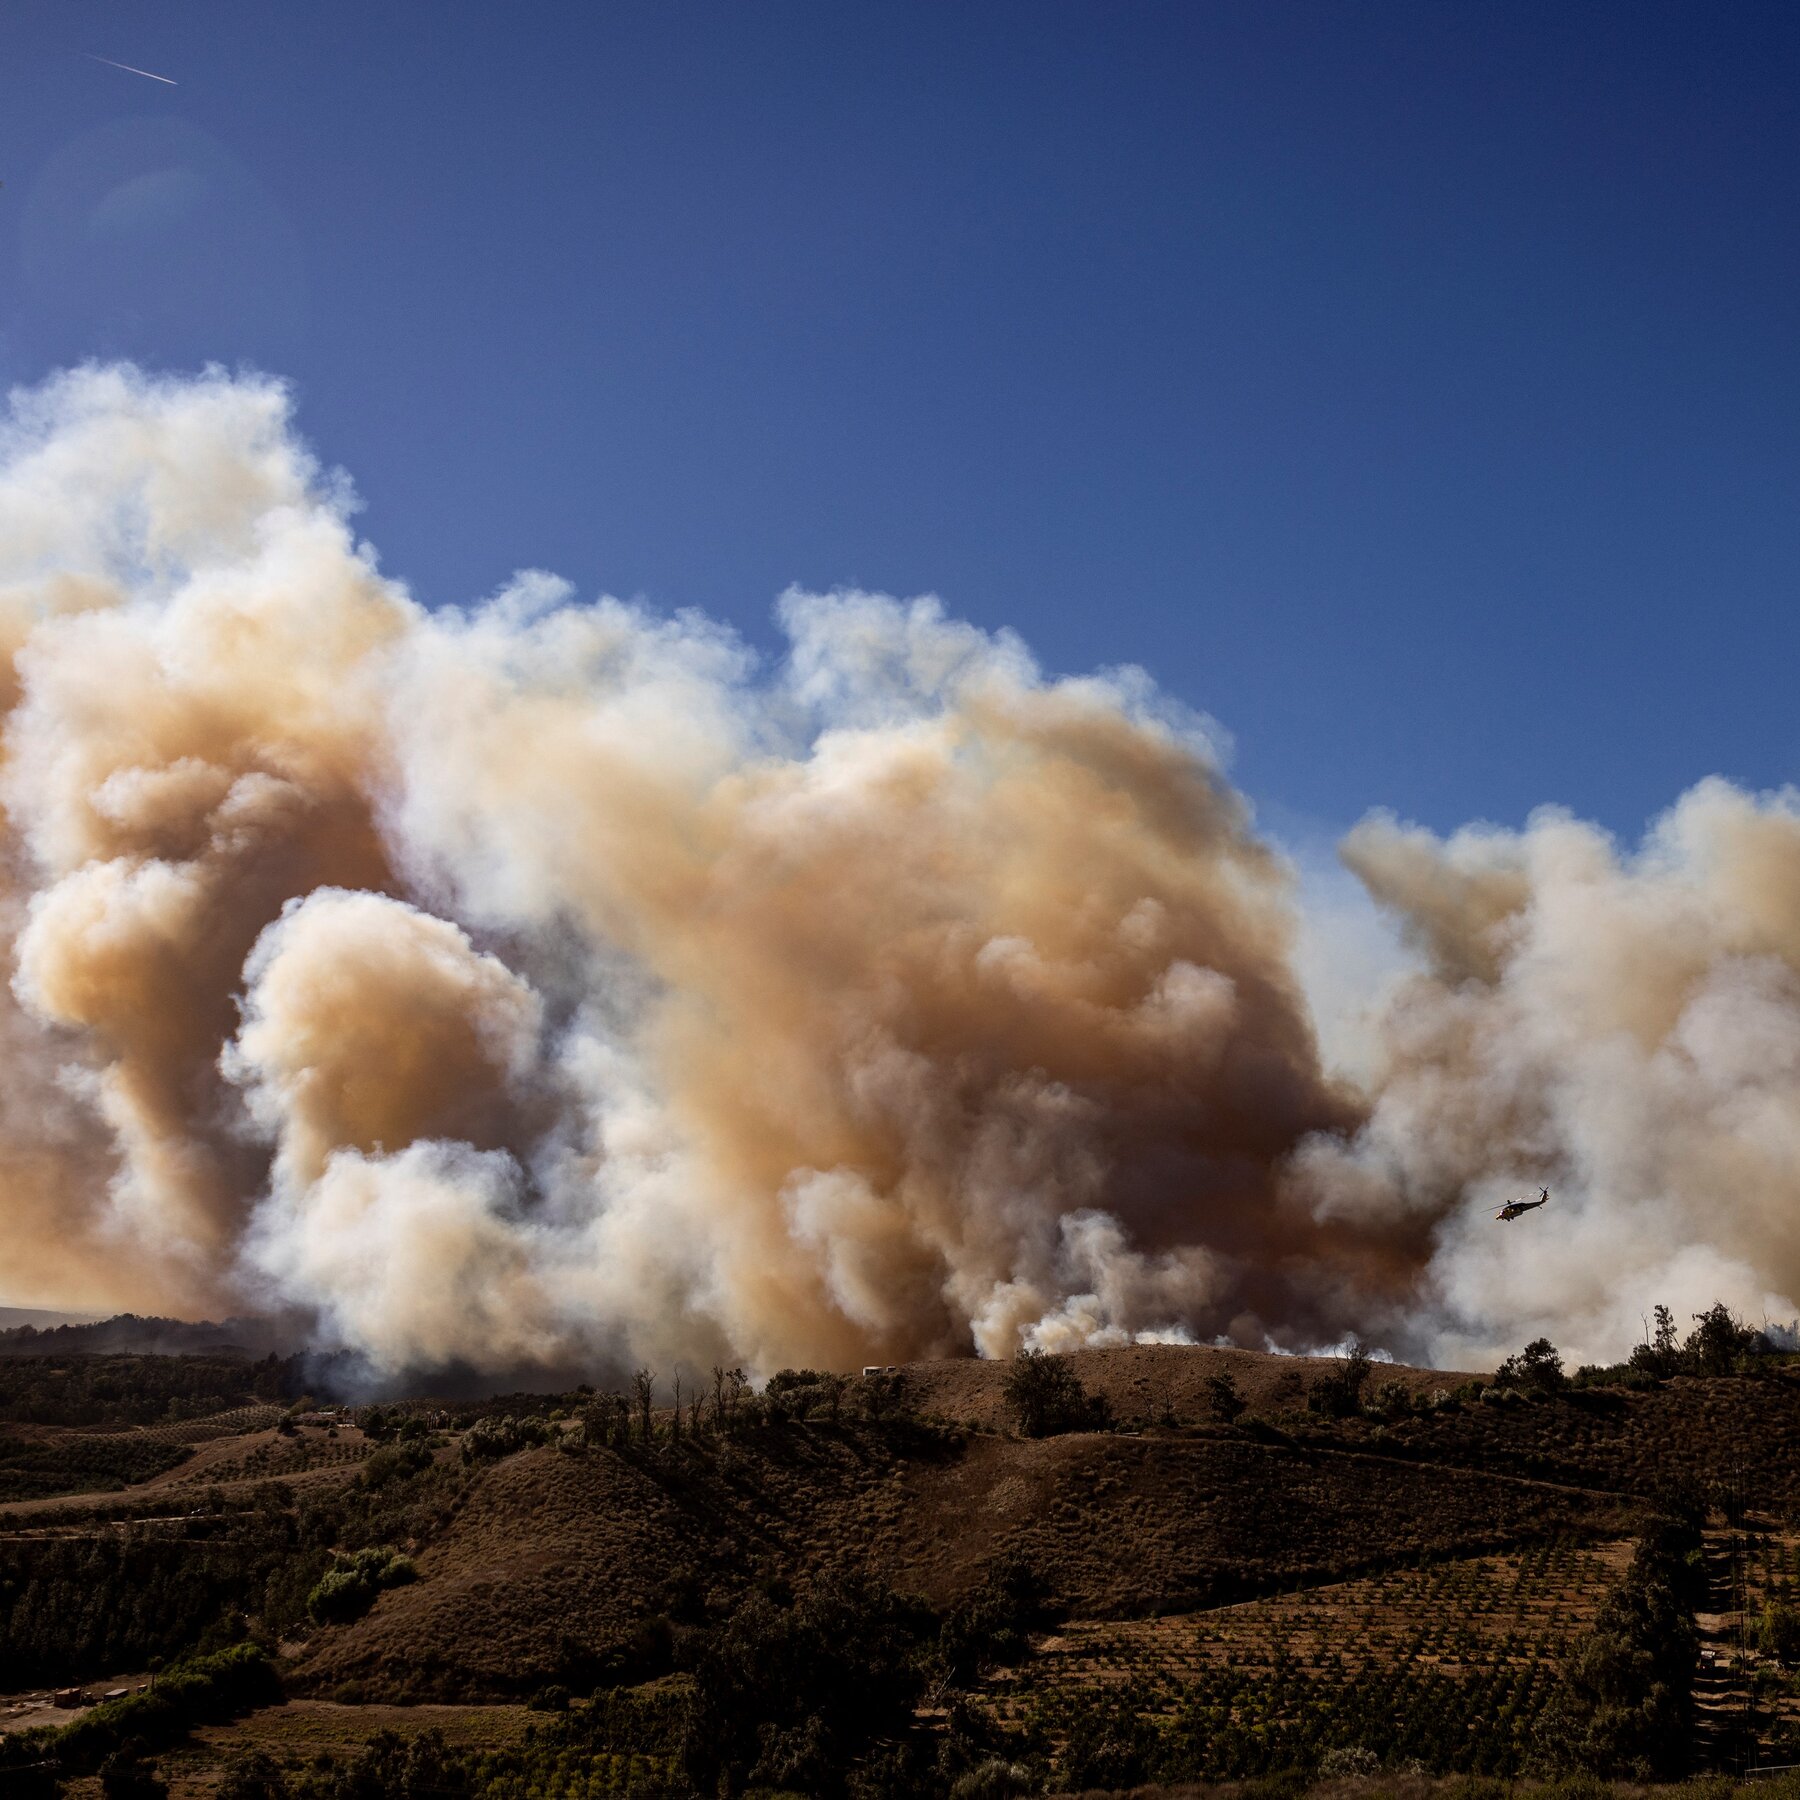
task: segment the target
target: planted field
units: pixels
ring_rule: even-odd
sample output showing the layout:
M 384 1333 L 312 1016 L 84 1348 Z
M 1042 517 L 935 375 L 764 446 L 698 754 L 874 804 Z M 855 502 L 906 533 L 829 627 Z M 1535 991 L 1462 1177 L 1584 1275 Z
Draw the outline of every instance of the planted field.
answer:
M 78 1432 L 43 1432 L 26 1435 L 0 1431 L 0 1501 L 28 1500 L 65 1494 L 115 1490 L 153 1478 L 177 1466 L 192 1454 L 185 1445 L 156 1442 L 138 1433 L 107 1435 Z
M 277 1479 L 320 1469 L 356 1467 L 366 1460 L 375 1447 L 354 1430 L 333 1438 L 321 1432 L 307 1432 L 287 1439 L 271 1432 L 237 1454 L 207 1460 L 181 1476 L 180 1482 L 200 1484 L 245 1479 Z
M 228 1436 L 241 1435 L 271 1429 L 280 1417 L 282 1409 L 274 1404 L 254 1404 L 214 1413 L 201 1418 L 146 1427 L 139 1434 L 152 1441 L 179 1444 L 199 1444 Z
M 378 1733 L 413 1740 L 429 1734 L 441 1739 L 448 1752 L 472 1757 L 467 1769 L 482 1800 L 608 1800 L 614 1795 L 657 1793 L 668 1785 L 673 1759 L 667 1747 L 618 1748 L 586 1742 L 581 1710 L 558 1721 L 519 1705 L 419 1706 L 348 1705 L 301 1700 L 259 1710 L 229 1724 L 203 1727 L 160 1761 L 174 1800 L 197 1800 L 212 1793 L 224 1766 L 252 1752 L 263 1753 L 289 1772 L 350 1765 Z
M 364 1451 L 338 1455 L 314 1449 L 282 1459 L 264 1456 L 258 1464 L 254 1451 L 226 1461 L 207 1449 L 223 1440 L 269 1428 L 281 1414 L 273 1405 L 250 1405 L 210 1414 L 204 1417 L 112 1431 L 88 1427 L 68 1428 L 31 1424 L 0 1427 L 0 1503 L 38 1500 L 63 1495 L 115 1491 L 157 1479 L 189 1462 L 194 1466 L 180 1478 L 185 1481 L 214 1481 L 240 1475 L 277 1474 L 359 1460 Z
M 1516 1773 L 1531 1728 L 1571 1639 L 1587 1626 L 1631 1556 L 1629 1540 L 1591 1546 L 1566 1543 L 1404 1569 L 1174 1618 L 1068 1624 L 1018 1674 L 993 1684 L 990 1711 L 996 1723 L 1047 1750 L 1078 1758 L 1092 1739 L 1129 1758 L 1124 1774 L 1156 1773 L 1166 1779 L 1233 1778 L 1312 1761 L 1325 1751 L 1366 1752 L 1388 1764 L 1415 1761 L 1432 1770 L 1495 1774 Z
M 320 1754 L 342 1757 L 355 1751 L 378 1731 L 391 1731 L 407 1737 L 436 1730 L 455 1748 L 485 1750 L 507 1748 L 519 1742 L 537 1717 L 521 1705 L 404 1706 L 346 1705 L 314 1700 L 290 1700 L 281 1705 L 262 1708 L 228 1724 L 202 1727 L 194 1733 L 197 1761 L 208 1765 L 226 1756 L 260 1750 L 284 1761 L 309 1762 Z

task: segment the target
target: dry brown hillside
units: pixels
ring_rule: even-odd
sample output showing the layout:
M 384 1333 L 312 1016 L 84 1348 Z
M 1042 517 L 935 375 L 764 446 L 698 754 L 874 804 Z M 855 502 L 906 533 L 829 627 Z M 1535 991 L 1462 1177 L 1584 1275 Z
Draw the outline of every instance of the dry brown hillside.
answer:
M 1800 1712 L 1769 1700 L 1777 1668 L 1745 1637 L 1746 1616 L 1800 1588 L 1800 1369 L 1778 1356 L 1742 1360 L 1743 1374 L 1520 1392 L 1458 1373 L 1375 1365 L 1353 1404 L 1338 1361 L 1157 1345 L 1077 1352 L 1061 1366 L 1082 1385 L 1059 1415 L 1106 1426 L 1022 1437 L 1008 1401 L 1009 1365 L 932 1361 L 848 1384 L 790 1372 L 761 1396 L 646 1422 L 593 1392 L 361 1409 L 362 1428 L 223 1415 L 179 1426 L 189 1459 L 120 1493 L 0 1506 L 0 1578 L 17 1684 L 53 1666 L 78 1679 L 138 1667 L 169 1643 L 249 1627 L 279 1641 L 287 1690 L 346 1719 L 390 1704 L 650 1693 L 697 1680 L 746 1619 L 771 1632 L 856 1592 L 825 1577 L 866 1577 L 920 1604 L 897 1607 L 945 1648 L 1001 1594 L 1046 1587 L 1052 1606 L 1031 1600 L 1031 1649 L 957 1675 L 970 1727 L 1059 1768 L 1126 1785 L 1154 1765 L 1224 1778 L 1351 1752 L 1437 1769 L 1516 1775 L 1568 1655 L 1645 1539 L 1712 1509 L 1697 1626 L 1706 1647 L 1693 1765 L 1800 1754 Z M 372 1578 L 351 1608 L 316 1604 L 368 1559 L 405 1563 L 407 1579 Z M 153 1434 L 34 1426 L 20 1441 L 133 1445 Z M 1224 1374 L 1244 1409 L 1219 1404 Z
M 1005 1431 L 1004 1367 L 975 1363 L 918 1364 L 904 1371 L 904 1405 L 923 1427 L 815 1417 L 657 1450 L 531 1448 L 475 1473 L 447 1528 L 418 1550 L 419 1583 L 385 1594 L 363 1620 L 317 1633 L 295 1668 L 300 1684 L 316 1692 L 503 1694 L 566 1675 L 625 1643 L 666 1607 L 671 1584 L 691 1573 L 717 1599 L 773 1575 L 798 1583 L 828 1571 L 874 1574 L 939 1606 L 968 1593 L 1004 1555 L 1024 1555 L 1075 1617 L 1122 1618 L 1178 1613 L 1427 1556 L 1465 1555 L 1521 1543 L 1614 1536 L 1631 1528 L 1630 1484 L 1479 1466 L 1464 1410 L 1438 1413 L 1452 1457 L 1359 1420 L 1327 1424 L 1300 1409 L 1306 1385 L 1330 1366 L 1239 1351 L 1160 1347 L 1082 1352 L 1071 1360 L 1085 1385 L 1111 1399 L 1118 1428 L 1028 1441 Z M 1226 1367 L 1256 1409 L 1235 1426 L 1212 1421 L 1206 1379 Z M 1434 1392 L 1458 1377 L 1383 1366 L 1379 1378 Z M 1507 1411 L 1502 1424 L 1531 1451 L 1542 1407 Z

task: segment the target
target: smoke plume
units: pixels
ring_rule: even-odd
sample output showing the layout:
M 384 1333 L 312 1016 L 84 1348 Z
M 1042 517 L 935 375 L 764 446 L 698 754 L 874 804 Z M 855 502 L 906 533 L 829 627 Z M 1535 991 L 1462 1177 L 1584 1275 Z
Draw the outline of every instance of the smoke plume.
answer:
M 1711 779 L 1685 794 L 1629 856 L 1593 827 L 1546 809 L 1520 834 L 1468 828 L 1444 842 L 1376 815 L 1350 834 L 1342 854 L 1376 900 L 1398 918 L 1424 965 L 1386 999 L 1371 1118 L 1352 1140 L 1313 1140 L 1297 1156 L 1295 1178 L 1325 1215 L 1431 1218 L 1435 1251 L 1416 1297 L 1410 1335 L 1441 1357 L 1478 1356 L 1540 1332 L 1598 1355 L 1616 1355 L 1643 1335 L 1642 1315 L 1660 1298 L 1689 1315 L 1722 1297 L 1753 1321 L 1791 1318 L 1800 1284 L 1800 794 L 1755 797 Z M 1554 1192 L 1540 1232 L 1511 1229 L 1500 1247 L 1484 1208 L 1542 1183 Z
M 575 597 L 540 573 L 463 612 L 420 608 L 351 534 L 352 496 L 298 442 L 278 383 L 221 376 L 165 381 L 103 367 L 16 396 L 0 447 L 0 934 L 12 979 L 0 996 L 0 1216 L 10 1297 L 172 1312 L 293 1307 L 376 1367 L 830 1364 L 1161 1336 L 1309 1347 L 1358 1331 L 1411 1354 L 1479 1355 L 1537 1329 L 1596 1354 L 1618 1352 L 1651 1299 L 1790 1310 L 1800 1265 L 1800 805 L 1705 783 L 1631 856 L 1569 818 L 1439 840 L 1374 817 L 1343 854 L 1413 949 L 1409 974 L 1366 1004 L 1374 1068 L 1356 1083 L 1324 1066 L 1295 951 L 1302 918 L 1295 877 L 1221 773 L 1211 730 L 1131 670 L 1050 681 L 1016 639 L 955 623 L 933 601 L 789 592 L 779 606 L 787 653 L 768 667 L 707 620 Z M 1478 1205 L 1543 1182 L 1558 1209 L 1500 1241 Z

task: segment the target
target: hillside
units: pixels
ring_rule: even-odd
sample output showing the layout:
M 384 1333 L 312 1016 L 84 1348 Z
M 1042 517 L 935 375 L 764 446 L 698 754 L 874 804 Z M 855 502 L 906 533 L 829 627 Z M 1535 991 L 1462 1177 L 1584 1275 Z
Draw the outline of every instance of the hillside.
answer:
M 1005 1434 L 1004 1366 L 974 1362 L 912 1364 L 902 1374 L 905 1407 L 940 1430 L 909 1442 L 856 1422 L 765 1430 L 713 1458 L 700 1449 L 654 1461 L 603 1451 L 577 1457 L 540 1447 L 503 1461 L 474 1483 L 444 1534 L 420 1553 L 421 1583 L 384 1598 L 365 1621 L 322 1636 L 299 1662 L 301 1678 L 321 1689 L 350 1678 L 374 1695 L 452 1680 L 466 1691 L 514 1692 L 554 1675 L 567 1639 L 614 1648 L 657 1611 L 669 1580 L 689 1569 L 723 1592 L 770 1573 L 799 1583 L 828 1570 L 866 1570 L 941 1607 L 971 1592 L 1001 1558 L 1025 1556 L 1074 1617 L 1101 1619 L 1180 1613 L 1399 1563 L 1536 1543 L 1628 1535 L 1638 1505 L 1674 1477 L 1709 1478 L 1755 1445 L 1759 1505 L 1800 1512 L 1800 1386 L 1785 1380 L 1675 1380 L 1654 1391 L 1592 1390 L 1505 1405 L 1463 1404 L 1386 1419 L 1323 1420 L 1301 1409 L 1306 1388 L 1334 1365 L 1233 1350 L 1157 1346 L 1083 1351 L 1069 1359 L 1087 1389 L 1109 1398 L 1122 1429 L 1029 1441 Z M 1228 1371 L 1252 1409 L 1230 1427 L 1211 1420 L 1208 1379 Z M 1444 1394 L 1465 1376 L 1383 1365 L 1379 1378 L 1414 1394 Z
M 1139 1744 L 1121 1767 L 1151 1770 L 1202 1714 L 1213 1721 L 1180 1766 L 1218 1778 L 1321 1754 L 1320 1719 L 1338 1717 L 1388 1754 L 1451 1769 L 1517 1771 L 1561 1665 L 1632 1561 L 1633 1545 L 1671 1481 L 1746 1505 L 1757 1532 L 1709 1541 L 1717 1586 L 1736 1611 L 1708 1628 L 1725 1644 L 1745 1608 L 1783 1597 L 1800 1568 L 1800 1381 L 1773 1359 L 1759 1373 L 1519 1394 L 1459 1373 L 1377 1365 L 1358 1405 L 1336 1416 L 1315 1406 L 1343 1365 L 1197 1346 L 1080 1351 L 1063 1365 L 1111 1410 L 1111 1427 L 1021 1438 L 1008 1410 L 1006 1365 L 933 1361 L 846 1385 L 794 1375 L 719 1412 L 639 1415 L 591 1393 L 358 1409 L 359 1421 L 295 1422 L 260 1400 L 191 1420 L 128 1421 L 237 1380 L 276 1381 L 278 1363 L 12 1363 L 14 1410 L 47 1410 L 45 1377 L 58 1369 L 62 1404 L 109 1413 L 110 1426 L 12 1425 L 52 1471 L 118 1462 L 122 1489 L 0 1504 L 0 1653 L 15 1679 L 107 1677 L 242 1619 L 280 1639 L 288 1694 L 391 1716 L 395 1703 L 513 1704 L 541 1690 L 609 1691 L 677 1675 L 744 1609 L 872 1580 L 943 1621 L 982 1614 L 1008 1570 L 1026 1570 L 1043 1606 L 1026 1662 L 989 1664 L 958 1717 L 1072 1771 L 1093 1731 Z M 373 1588 L 347 1616 L 313 1616 L 308 1593 L 364 1548 L 379 1560 L 404 1555 L 409 1580 Z M 1755 1672 L 1720 1652 L 1708 1736 L 1695 1726 L 1696 1758 L 1742 1742 L 1734 1684 Z M 1399 1738 L 1387 1687 L 1398 1681 L 1419 1721 Z M 1783 1705 L 1770 1702 L 1757 1741 L 1786 1743 Z M 1216 1378 L 1224 1375 L 1244 1410 L 1222 1419 Z
M 1119 1422 L 1149 1427 L 1168 1421 L 1191 1426 L 1212 1421 L 1209 1383 L 1219 1375 L 1229 1376 L 1252 1411 L 1265 1414 L 1301 1407 L 1311 1386 L 1339 1366 L 1333 1358 L 1290 1356 L 1211 1346 L 1138 1345 L 1080 1350 L 1069 1359 L 1086 1390 L 1105 1398 Z M 907 1364 L 903 1378 L 908 1404 L 920 1412 L 987 1430 L 1004 1430 L 1011 1424 L 1004 1396 L 1006 1365 L 969 1358 Z M 1373 1366 L 1372 1383 L 1395 1382 L 1412 1395 L 1452 1390 L 1471 1377 L 1463 1373 L 1384 1363 Z
M 498 1695 L 576 1673 L 561 1666 L 568 1640 L 605 1651 L 660 1609 L 669 1582 L 689 1570 L 722 1596 L 762 1576 L 800 1583 L 827 1573 L 869 1573 L 941 1607 L 967 1596 L 1003 1556 L 1022 1555 L 1078 1617 L 1138 1617 L 1192 1609 L 1426 1554 L 1442 1556 L 1505 1544 L 1625 1532 L 1631 1509 L 1614 1496 L 1211 1433 L 1194 1438 L 1081 1434 L 1030 1442 L 979 1434 L 897 1454 L 887 1436 L 847 1425 L 835 1431 L 788 1432 L 735 1452 L 722 1470 L 700 1453 L 674 1467 L 649 1467 L 607 1450 L 577 1457 L 544 1447 L 505 1461 L 475 1484 L 440 1538 L 419 1555 L 420 1582 L 383 1598 L 365 1621 L 322 1635 L 297 1664 L 298 1679 L 321 1690 L 350 1677 L 370 1696 L 453 1690 Z

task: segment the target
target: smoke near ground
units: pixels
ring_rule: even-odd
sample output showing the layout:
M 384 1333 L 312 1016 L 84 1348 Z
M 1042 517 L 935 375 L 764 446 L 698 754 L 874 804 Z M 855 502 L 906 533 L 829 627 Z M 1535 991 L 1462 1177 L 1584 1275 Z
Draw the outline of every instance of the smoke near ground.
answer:
M 1049 681 L 1019 642 L 951 621 L 935 603 L 848 593 L 784 596 L 785 657 L 763 666 L 718 626 L 575 597 L 536 573 L 470 610 L 426 612 L 353 538 L 351 496 L 298 443 L 280 386 L 253 378 L 158 381 L 116 368 L 83 370 L 16 398 L 0 447 L 0 932 L 12 982 L 0 995 L 0 1207 L 7 1297 L 174 1313 L 292 1307 L 376 1367 L 832 1364 L 1169 1335 L 1307 1348 L 1359 1332 L 1410 1354 L 1477 1355 L 1539 1329 L 1592 1354 L 1619 1352 L 1651 1299 L 1791 1312 L 1800 1263 L 1800 806 L 1705 783 L 1632 855 L 1565 817 L 1439 841 L 1376 817 L 1351 834 L 1344 858 L 1413 948 L 1408 974 L 1356 1000 L 1357 1078 L 1326 1068 L 1302 976 L 1331 936 L 1220 771 L 1210 730 L 1131 671 Z M 1546 1182 L 1557 1208 L 1500 1237 L 1480 1205 Z
M 1381 1010 L 1371 1118 L 1354 1139 L 1310 1142 L 1296 1160 L 1295 1178 L 1328 1214 L 1431 1217 L 1435 1247 L 1407 1329 L 1449 1361 L 1539 1333 L 1606 1355 L 1643 1337 L 1642 1314 L 1661 1297 L 1682 1317 L 1722 1297 L 1754 1322 L 1791 1319 L 1800 1285 L 1800 796 L 1791 789 L 1761 798 L 1709 779 L 1685 794 L 1630 856 L 1592 827 L 1559 812 L 1543 811 L 1522 834 L 1468 828 L 1444 842 L 1376 815 L 1349 834 L 1343 859 L 1402 924 L 1424 967 L 1390 994 Z M 1508 1232 L 1502 1244 L 1482 1207 L 1542 1183 L 1555 1192 L 1554 1209 L 1530 1217 L 1548 1229 Z

